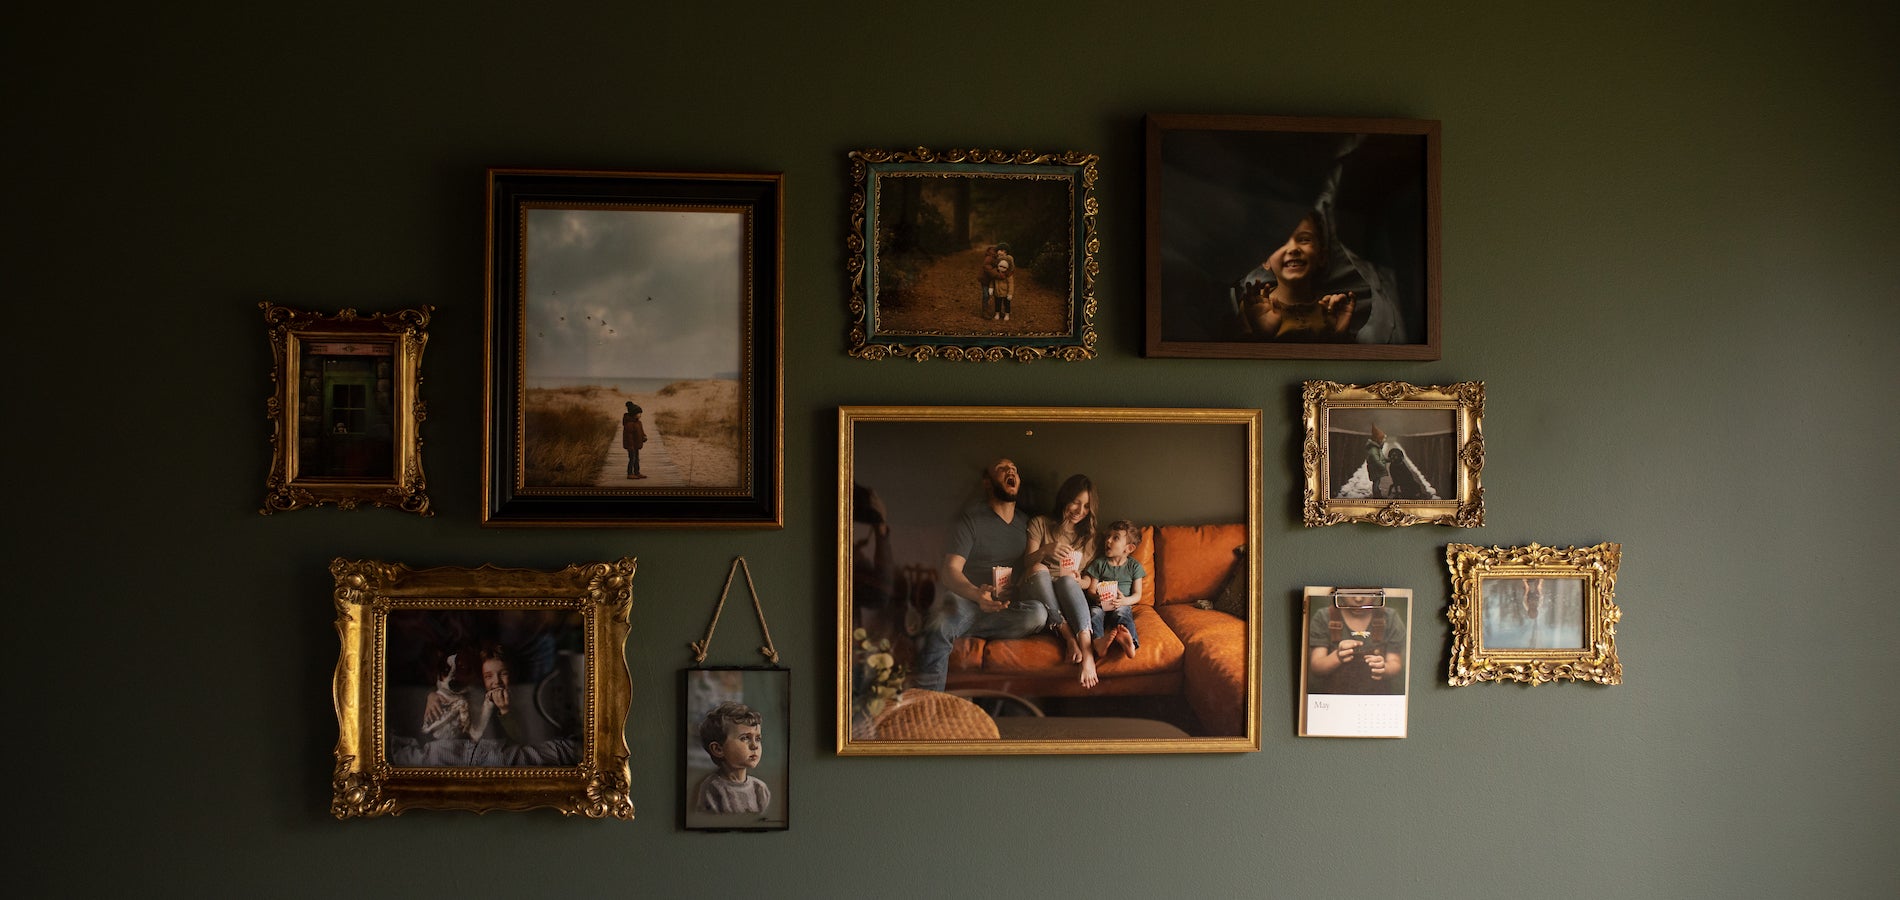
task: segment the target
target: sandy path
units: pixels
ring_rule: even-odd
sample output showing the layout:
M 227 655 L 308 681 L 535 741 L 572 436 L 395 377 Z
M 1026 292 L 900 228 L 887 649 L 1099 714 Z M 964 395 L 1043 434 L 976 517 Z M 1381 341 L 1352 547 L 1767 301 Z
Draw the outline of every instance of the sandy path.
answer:
M 649 439 L 641 451 L 641 472 L 649 478 L 629 480 L 626 475 L 628 453 L 622 446 L 621 432 L 617 428 L 609 440 L 608 453 L 595 484 L 599 487 L 630 488 L 638 489 L 691 487 L 708 488 L 737 488 L 738 482 L 736 450 L 703 441 L 662 434 L 658 423 L 661 411 L 702 402 L 703 394 L 689 390 L 668 397 L 652 392 L 645 393 L 601 392 L 601 410 L 618 423 L 625 412 L 625 403 L 630 400 L 642 407 L 642 422 Z

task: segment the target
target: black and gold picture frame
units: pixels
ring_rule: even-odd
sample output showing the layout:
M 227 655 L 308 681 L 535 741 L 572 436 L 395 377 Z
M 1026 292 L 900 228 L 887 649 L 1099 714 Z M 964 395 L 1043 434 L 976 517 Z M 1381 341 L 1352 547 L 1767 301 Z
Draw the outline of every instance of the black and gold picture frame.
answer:
M 482 523 L 489 526 L 620 526 L 777 528 L 783 525 L 782 317 L 781 286 L 782 177 L 778 175 L 490 169 L 488 178 L 487 308 Z
M 433 306 L 366 314 L 349 308 L 332 315 L 261 302 L 274 359 L 268 416 L 272 422 L 272 456 L 261 514 L 327 505 L 348 509 L 361 505 L 389 507 L 426 516 L 433 515 L 422 468 L 419 426 L 427 411 L 420 397 L 420 364 Z
M 846 255 L 850 287 L 848 352 L 856 358 L 979 361 L 1087 360 L 1096 355 L 1094 282 L 1098 273 L 1096 219 L 1097 156 L 1079 152 L 1051 153 L 919 148 L 912 150 L 862 150 L 849 153 L 852 185 Z
M 1382 382 L 1363 386 L 1310 380 L 1303 385 L 1304 431 L 1302 462 L 1304 470 L 1303 521 L 1307 528 L 1356 522 L 1390 526 L 1426 524 L 1472 527 L 1484 525 L 1483 490 L 1479 479 L 1484 463 L 1484 384 L 1479 382 L 1418 386 L 1402 382 Z
M 625 657 L 635 560 L 574 564 L 553 572 L 485 566 L 414 569 L 396 562 L 337 559 L 330 564 L 341 649 L 333 683 L 338 727 L 331 811 L 339 819 L 396 815 L 411 809 L 520 810 L 543 807 L 592 818 L 631 819 L 629 752 L 624 730 L 632 689 Z

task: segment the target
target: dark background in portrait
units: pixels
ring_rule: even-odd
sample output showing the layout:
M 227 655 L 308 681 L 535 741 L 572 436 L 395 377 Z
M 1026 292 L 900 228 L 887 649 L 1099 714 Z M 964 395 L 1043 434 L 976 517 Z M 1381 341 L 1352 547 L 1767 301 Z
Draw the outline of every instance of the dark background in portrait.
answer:
M 1719 14 L 1631 0 L 1572 7 L 1469 0 L 1429 4 L 1136 4 L 957 10 L 846 0 L 836 4 L 330 3 L 320 8 L 207 0 L 193 5 L 22 5 L 0 31 L 9 190 L 4 371 L 8 394 L 10 669 L 59 686 L 15 695 L 11 718 L 57 744 L 14 753 L 16 815 L 32 829 L 10 869 L 21 895 L 415 898 L 469 882 L 490 896 L 827 895 L 1059 897 L 1078 892 L 1077 874 L 1036 839 L 1091 823 L 1127 836 L 1097 888 L 1102 897 L 1343 897 L 1393 883 L 1418 900 L 1577 890 L 1619 898 L 1879 897 L 1892 893 L 1900 818 L 1900 694 L 1892 691 L 1894 515 L 1900 496 L 1880 448 L 1900 446 L 1900 419 L 1883 391 L 1899 381 L 1900 144 L 1892 5 L 1738 0 Z M 846 758 L 833 756 L 838 562 L 836 408 L 840 403 L 1248 406 L 1265 409 L 1261 753 L 1165 756 Z M 483 528 L 477 523 L 482 423 L 483 170 L 494 165 L 785 171 L 786 527 L 780 531 Z M 433 812 L 342 824 L 330 818 L 337 635 L 330 558 L 547 567 L 637 554 L 630 641 L 633 823 Z M 1154 111 L 1418 117 L 1443 121 L 1444 358 L 1428 362 L 1143 359 L 1143 115 Z M 1099 359 L 1077 364 L 871 363 L 846 357 L 849 149 L 969 144 L 1102 153 Z M 424 463 L 438 515 L 319 508 L 259 517 L 269 453 L 270 353 L 258 301 L 334 311 L 437 306 L 422 367 Z M 1300 382 L 1486 380 L 1486 527 L 1300 526 Z M 680 833 L 677 684 L 731 562 L 746 555 L 793 683 L 797 821 L 783 834 Z M 1621 686 L 1445 686 L 1446 542 L 1622 544 Z M 1295 737 L 1299 588 L 1340 582 L 1417 589 L 1410 737 L 1400 741 L 1313 741 Z M 757 625 L 729 607 L 709 663 L 759 663 Z M 1286 61 L 1274 36 L 1350 42 L 1347 64 Z M 1343 846 L 1368 847 L 1377 871 L 1316 863 Z M 159 684 L 126 683 L 126 664 L 163 661 Z M 1376 816 L 1324 773 L 1348 773 Z
M 437 687 L 434 671 L 436 653 L 456 653 L 457 685 L 470 703 L 471 716 L 481 707 L 483 683 L 481 649 L 492 645 L 500 648 L 509 667 L 512 703 L 526 743 L 536 743 L 557 737 L 581 738 L 584 721 L 586 625 L 581 613 L 555 609 L 509 609 L 505 610 L 393 610 L 388 613 L 385 640 L 387 700 L 385 727 L 390 736 L 418 737 L 427 695 Z
M 1457 500 L 1456 466 L 1458 453 L 1455 409 L 1377 409 L 1346 408 L 1327 410 L 1327 460 L 1329 496 L 1336 496 L 1341 487 L 1365 461 L 1364 445 L 1370 437 L 1370 426 L 1375 423 L 1400 445 L 1443 500 Z
M 1229 292 L 1283 243 L 1320 196 L 1348 134 L 1279 132 L 1171 130 L 1162 135 L 1161 281 L 1163 338 L 1172 341 L 1240 341 Z M 1390 270 L 1395 279 L 1397 302 L 1409 344 L 1424 341 L 1425 139 L 1422 135 L 1371 135 L 1346 159 L 1337 191 L 1335 227 L 1339 242 L 1365 259 Z M 1347 263 L 1337 253 L 1329 262 L 1335 274 Z

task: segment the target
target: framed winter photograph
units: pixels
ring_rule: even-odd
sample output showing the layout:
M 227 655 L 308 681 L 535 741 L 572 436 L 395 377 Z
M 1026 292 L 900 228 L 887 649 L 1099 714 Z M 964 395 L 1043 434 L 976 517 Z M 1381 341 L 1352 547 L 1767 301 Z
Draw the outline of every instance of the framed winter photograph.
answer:
M 1310 380 L 1303 385 L 1305 439 L 1302 454 L 1304 473 L 1303 522 L 1310 527 L 1359 522 L 1390 526 L 1433 524 L 1470 527 L 1483 525 L 1483 494 L 1480 478 L 1484 457 L 1483 433 L 1484 385 L 1480 382 L 1419 386 L 1396 381 L 1361 386 Z
M 421 464 L 420 424 L 427 412 L 419 393 L 421 356 L 427 344 L 431 305 L 377 314 L 348 309 L 329 315 L 261 302 L 274 360 L 268 414 L 273 424 L 271 462 L 262 514 L 325 505 L 349 509 L 362 505 L 389 507 L 426 516 L 433 515 Z
M 1509 681 L 1533 684 L 1564 680 L 1620 685 L 1623 671 L 1616 649 L 1616 632 L 1622 615 L 1614 597 L 1622 545 L 1608 542 L 1586 547 L 1554 547 L 1539 545 L 1489 548 L 1454 542 L 1446 548 L 1453 592 L 1447 614 L 1453 629 L 1449 681 L 1452 686 Z
M 1146 355 L 1154 357 L 1425 360 L 1440 359 L 1439 280 L 1439 122 L 1434 120 L 1157 114 L 1147 116 Z
M 624 730 L 632 691 L 625 655 L 635 560 L 575 564 L 553 572 L 485 566 L 414 569 L 396 562 L 336 559 L 330 565 L 341 648 L 333 684 L 338 727 L 331 811 L 339 819 L 401 814 L 409 809 L 516 810 L 547 807 L 569 815 L 631 819 L 629 752 Z
M 781 261 L 782 176 L 774 174 L 708 174 L 490 169 L 488 177 L 488 215 L 483 524 L 492 526 L 635 525 L 686 527 L 783 527 Z
M 864 150 L 849 153 L 852 184 L 846 259 L 851 287 L 849 353 L 858 358 L 878 360 L 894 357 L 974 361 L 1058 359 L 1076 361 L 1095 357 L 1096 200 L 1097 156 L 1077 152 Z
M 699 667 L 682 671 L 685 745 L 683 749 L 683 828 L 697 831 L 780 831 L 789 828 L 791 734 L 790 670 L 782 667 L 749 667 Z

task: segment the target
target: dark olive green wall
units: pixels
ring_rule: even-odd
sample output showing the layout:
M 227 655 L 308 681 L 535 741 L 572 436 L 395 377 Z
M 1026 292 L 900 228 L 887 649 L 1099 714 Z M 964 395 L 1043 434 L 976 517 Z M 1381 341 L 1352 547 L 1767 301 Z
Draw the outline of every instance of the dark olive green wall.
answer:
M 350 0 L 309 6 L 214 2 L 15 10 L 4 31 L 5 272 L 10 641 L 7 756 L 25 884 L 61 894 L 436 896 L 472 883 L 482 895 L 719 894 L 909 896 L 1503 896 L 1526 892 L 1642 897 L 1886 895 L 1895 874 L 1894 526 L 1900 205 L 1895 13 L 1877 3 L 1577 4 L 1470 3 L 936 4 L 445 3 L 431 11 Z M 836 406 L 843 404 L 1216 405 L 1265 409 L 1265 641 L 1262 752 L 1180 757 L 837 759 L 830 754 Z M 784 171 L 787 527 L 783 531 L 487 530 L 478 527 L 484 166 Z M 335 651 L 326 564 L 335 555 L 431 564 L 552 565 L 638 555 L 633 641 L 636 822 L 567 821 L 552 814 L 429 814 L 338 824 L 327 815 Z M 1443 120 L 1444 360 L 1425 364 L 1141 360 L 1142 114 L 1155 111 L 1423 117 Z M 1084 364 L 867 364 L 844 357 L 846 151 L 916 145 L 1089 150 L 1101 154 L 1101 359 Z M 257 516 L 268 454 L 263 300 L 317 309 L 438 306 L 425 363 L 425 462 L 439 516 L 324 510 Z M 1303 528 L 1294 519 L 1296 384 L 1304 379 L 1488 382 L 1487 528 Z M 733 554 L 748 556 L 795 682 L 795 817 L 787 834 L 679 833 L 676 681 Z M 1623 544 L 1623 687 L 1442 687 L 1446 541 Z M 1410 738 L 1392 743 L 1295 739 L 1294 594 L 1302 583 L 1407 584 L 1420 598 Z M 751 664 L 757 635 L 742 614 L 721 627 L 713 662 Z

